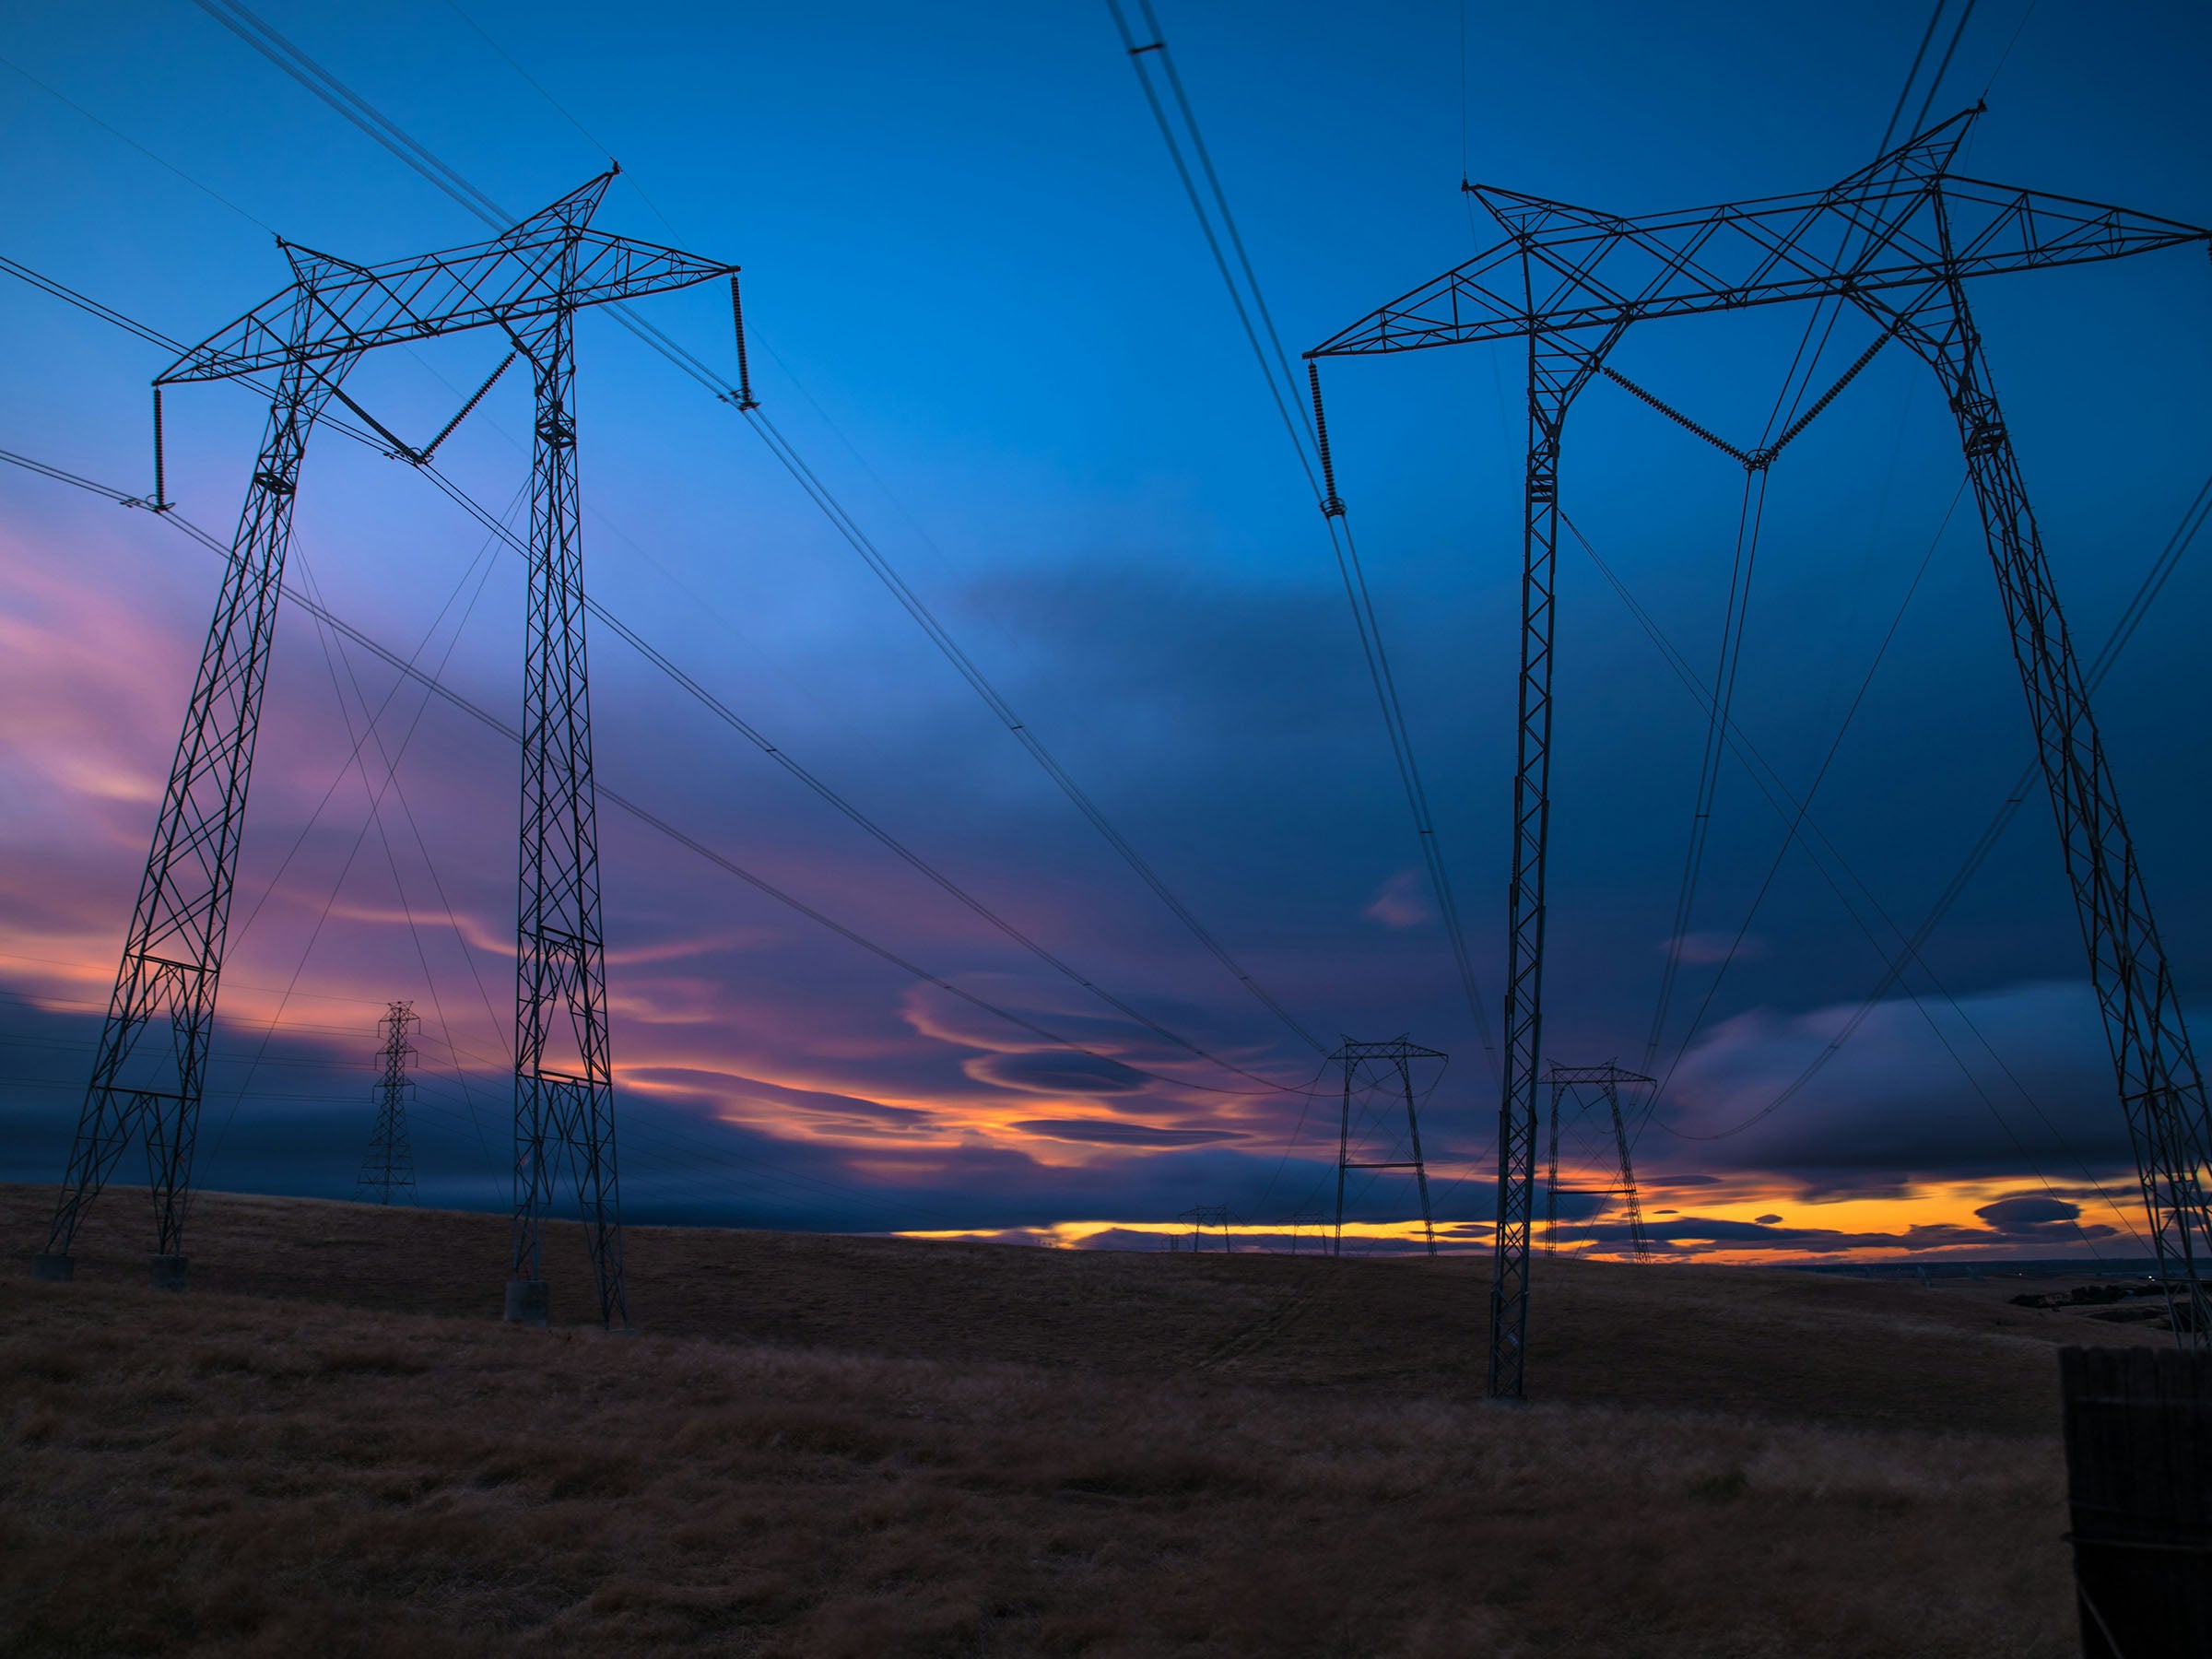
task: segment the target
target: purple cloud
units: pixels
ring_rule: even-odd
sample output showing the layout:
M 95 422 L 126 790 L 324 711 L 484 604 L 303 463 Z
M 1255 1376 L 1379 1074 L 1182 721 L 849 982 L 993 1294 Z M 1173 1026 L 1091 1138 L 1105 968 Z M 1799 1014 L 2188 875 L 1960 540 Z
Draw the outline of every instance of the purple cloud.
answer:
M 1225 1130 L 1182 1130 L 1100 1119 L 1042 1119 L 1018 1121 L 1010 1125 L 1017 1130 L 1048 1138 L 1085 1144 L 1137 1147 L 1171 1147 L 1216 1144 L 1245 1138 L 1239 1132 Z
M 1422 888 L 1418 874 L 1410 868 L 1394 874 L 1380 888 L 1359 913 L 1391 929 L 1403 930 L 1426 925 L 1436 918 Z

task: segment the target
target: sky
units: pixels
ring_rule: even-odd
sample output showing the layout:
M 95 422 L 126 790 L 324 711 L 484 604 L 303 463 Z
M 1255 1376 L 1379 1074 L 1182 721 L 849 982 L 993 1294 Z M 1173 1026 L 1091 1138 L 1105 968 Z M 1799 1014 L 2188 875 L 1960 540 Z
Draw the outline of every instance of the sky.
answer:
M 619 164 L 602 228 L 743 265 L 753 374 L 765 413 L 1099 809 L 1234 959 L 1324 1047 L 1405 1033 L 1450 1059 L 1413 1072 L 1441 1232 L 1454 1248 L 1488 1241 L 1497 1085 L 1460 994 L 1330 545 L 1103 5 L 359 7 L 265 0 L 257 13 L 469 182 L 519 215 Z M 1323 1060 L 1256 1000 L 1133 873 L 970 688 L 753 432 L 610 319 L 587 315 L 577 333 L 586 583 L 595 598 L 784 753 L 1077 974 L 1239 1070 L 1194 1058 L 1016 947 L 881 846 L 601 628 L 590 641 L 599 780 L 762 879 L 959 990 L 1080 1046 L 1057 1046 L 878 958 L 603 802 L 599 815 L 624 1213 L 633 1220 L 936 1232 L 1157 1248 L 1185 1210 L 1222 1205 L 1275 1239 L 1332 1209 L 1340 1102 Z M 1706 719 L 1608 581 L 1578 548 L 1561 562 L 1545 1052 L 1666 1076 L 1626 1100 L 1643 1204 L 1661 1252 L 1772 1262 L 1896 1256 L 2145 1254 L 2128 1143 L 2039 782 L 1901 983 L 1870 1001 L 1888 956 L 1949 882 L 2032 751 L 1954 429 L 1930 378 L 1901 351 L 1879 355 L 1771 471 L 1735 708 L 1746 738 L 1793 792 L 1822 778 L 1811 817 L 1848 873 L 1849 909 L 1739 763 L 1724 764 L 1668 1023 L 1643 1065 L 1694 806 Z M 1461 178 L 1629 213 L 1821 187 L 1871 159 L 1928 22 L 1924 6 L 1372 6 L 1162 1 L 1159 17 L 1275 318 L 1292 351 L 1316 343 L 1493 241 Z M 195 1179 L 212 1189 L 350 1195 L 371 1124 L 376 1020 L 412 1000 L 423 1021 L 411 1124 L 428 1203 L 502 1207 L 511 1085 L 517 760 L 512 746 L 289 608 L 278 623 Z M 34 1 L 0 23 L 1 252 L 174 336 L 197 339 L 284 287 L 276 236 L 373 261 L 477 240 L 453 202 L 186 0 Z M 59 1175 L 218 574 L 216 559 L 150 515 L 0 466 L 0 1180 Z M 1337 477 L 1365 567 L 1493 1021 L 1503 967 L 1520 545 L 1520 359 L 1488 346 L 1335 363 L 1327 371 Z M 2212 426 L 2212 273 L 2198 250 L 1980 282 L 1971 290 L 2010 428 L 2081 653 L 2102 643 L 2203 484 Z M 2202 7 L 1984 0 L 1930 97 L 1933 59 L 1909 96 L 1906 124 L 1986 100 L 1961 171 L 2212 225 Z M 404 466 L 324 431 L 311 448 L 288 574 L 339 617 L 512 721 L 520 710 L 523 570 Z M 1741 471 L 1611 386 L 1587 393 L 1567 428 L 1562 499 L 1665 640 L 1703 674 L 1722 638 Z M 2212 885 L 2199 857 L 2211 722 L 2198 630 L 2212 549 L 2183 557 L 2096 705 L 2184 1004 L 2212 1002 Z M 147 385 L 163 355 L 12 278 L 0 291 L 0 447 L 122 488 L 151 488 Z M 1632 333 L 1617 360 L 1638 382 L 1742 443 L 1758 433 L 1798 343 L 1794 308 L 1669 323 Z M 166 400 L 169 494 L 227 537 L 262 414 L 233 386 L 175 390 Z M 500 361 L 482 334 L 386 350 L 347 389 L 380 419 L 419 439 Z M 527 382 L 501 380 L 440 464 L 496 516 L 518 506 L 529 468 Z M 1571 1111 L 1562 1135 L 1563 1248 L 1618 1253 L 1608 1124 Z M 717 285 L 645 302 L 666 333 L 733 373 L 727 300 Z M 1418 1214 L 1402 1176 L 1350 1183 L 1353 1248 L 1400 1248 Z M 1363 1088 L 1350 1141 L 1367 1162 L 1404 1157 L 1405 1102 Z M 1839 329 L 1829 374 L 1868 343 Z

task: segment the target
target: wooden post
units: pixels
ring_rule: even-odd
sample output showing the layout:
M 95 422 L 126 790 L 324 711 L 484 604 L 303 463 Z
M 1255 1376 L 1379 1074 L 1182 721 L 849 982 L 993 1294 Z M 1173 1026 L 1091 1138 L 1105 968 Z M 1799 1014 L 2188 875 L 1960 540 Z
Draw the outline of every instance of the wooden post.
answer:
M 2085 1659 L 2161 1659 L 2165 1656 L 2212 1654 L 2212 1354 L 2148 1347 L 2065 1347 L 2061 1352 L 2065 1432 L 2077 1599 Z

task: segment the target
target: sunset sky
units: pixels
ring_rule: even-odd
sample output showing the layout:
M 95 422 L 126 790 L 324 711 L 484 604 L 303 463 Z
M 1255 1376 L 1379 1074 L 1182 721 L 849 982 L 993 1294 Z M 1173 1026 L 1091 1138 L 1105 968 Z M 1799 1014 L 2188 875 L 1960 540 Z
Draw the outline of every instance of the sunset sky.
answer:
M 744 265 L 753 375 L 767 413 L 1042 742 L 1238 962 L 1324 1043 L 1405 1034 L 1452 1057 L 1415 1073 L 1445 1238 L 1479 1246 L 1498 1088 L 1462 999 L 1325 535 L 1109 18 L 1099 4 L 636 7 L 264 0 L 258 14 L 474 185 L 519 214 L 621 166 L 601 227 Z M 1110 994 L 1240 1070 L 1199 1061 L 1043 967 L 827 806 L 604 628 L 591 635 L 600 781 L 771 884 L 973 995 L 1081 1046 L 1060 1046 L 890 966 L 603 802 L 600 819 L 623 1201 L 632 1219 L 984 1235 L 1157 1248 L 1191 1206 L 1225 1205 L 1266 1232 L 1333 1203 L 1337 1106 L 1323 1065 L 1153 897 L 916 627 L 744 422 L 606 317 L 578 325 L 580 457 L 594 596 L 794 760 Z M 1811 817 L 1864 891 L 1791 853 L 1714 990 L 1715 971 L 1775 858 L 1783 821 L 1732 760 L 1720 783 L 1681 981 L 1655 1061 L 1666 1090 L 1630 1100 L 1645 1211 L 1663 1249 L 1725 1259 L 2147 1253 L 2124 1126 L 2040 781 L 1913 970 L 1861 1020 L 1897 930 L 1942 893 L 2030 756 L 2030 736 L 1955 434 L 1931 376 L 1885 351 L 1773 468 L 1735 711 L 1746 735 L 1794 791 L 1815 772 L 1893 626 Z M 1460 176 L 1627 213 L 1819 187 L 1871 159 L 1927 8 L 1159 2 L 1160 17 L 1286 343 L 1296 351 L 1494 241 Z M 375 1023 L 400 998 L 424 1017 L 412 1125 L 425 1203 L 500 1208 L 507 1201 L 518 762 L 512 745 L 289 609 L 279 622 L 195 1180 L 207 1188 L 348 1195 L 371 1122 Z M 289 280 L 271 234 L 368 261 L 477 241 L 484 229 L 188 0 L 29 1 L 0 23 L 1 252 L 174 336 L 201 339 Z M 220 567 L 148 513 L 0 465 L 0 1180 L 59 1177 Z M 1349 505 L 1493 1021 L 1502 973 L 1520 557 L 1521 361 L 1484 346 L 1330 365 L 1337 479 Z M 1983 282 L 1971 291 L 2080 653 L 2096 653 L 2205 483 L 2212 451 L 2212 276 L 2202 249 Z M 1614 589 L 1576 548 L 1562 553 L 1546 1053 L 1643 1066 L 1706 724 Z M 1977 7 L 1932 103 L 1931 122 L 1987 94 L 1960 171 L 2212 225 L 2212 15 L 2184 4 Z M 521 702 L 523 564 L 406 466 L 322 432 L 304 466 L 288 577 L 349 623 L 512 722 Z M 2097 707 L 2184 1004 L 2212 1010 L 2212 883 L 2203 862 L 2212 546 L 2183 559 L 2102 687 Z M 1569 425 L 1562 500 L 1628 589 L 1701 674 L 1718 651 L 1740 470 L 1617 388 L 1597 385 Z M 0 447 L 127 490 L 151 489 L 147 384 L 163 355 L 0 274 Z M 1733 441 L 1756 439 L 1805 326 L 1792 307 L 1639 329 L 1618 360 L 1639 382 Z M 168 395 L 168 486 L 182 513 L 227 540 L 260 430 L 257 400 L 233 386 Z M 427 439 L 503 355 L 483 334 L 372 359 L 347 390 L 402 435 Z M 528 477 L 528 387 L 512 374 L 440 453 L 441 466 L 494 515 L 514 514 Z M 733 374 L 726 297 L 718 285 L 645 301 L 643 314 Z M 1606 1182 L 1595 1119 L 1569 1125 L 1562 1216 L 1580 1224 Z M 1414 1209 L 1407 1182 L 1359 1187 L 1361 1247 L 1398 1247 Z M 1362 1145 L 1388 1160 L 1404 1120 L 1374 1091 L 1360 1100 Z M 1847 319 L 1827 360 L 1840 373 L 1872 333 Z M 1615 1209 L 1567 1246 L 1623 1243 Z M 1759 1116 L 1848 1027 L 1816 1077 Z

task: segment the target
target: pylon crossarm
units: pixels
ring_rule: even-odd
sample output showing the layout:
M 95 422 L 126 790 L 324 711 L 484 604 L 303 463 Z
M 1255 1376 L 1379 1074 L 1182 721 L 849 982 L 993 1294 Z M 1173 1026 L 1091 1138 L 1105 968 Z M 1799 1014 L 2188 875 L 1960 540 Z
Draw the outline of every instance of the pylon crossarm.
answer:
M 1374 312 L 1312 349 L 1309 357 L 1364 355 L 1518 337 L 1782 302 L 1914 288 L 1938 276 L 1971 277 L 2113 259 L 2212 238 L 2205 228 L 2120 207 L 1947 173 L 1963 116 L 1826 191 L 1628 218 L 1486 186 L 1469 187 L 1508 233 L 1505 241 Z M 1516 299 L 1510 281 L 1524 255 L 1538 277 Z
M 1620 1085 L 1653 1084 L 1653 1078 L 1612 1065 L 1566 1066 L 1555 1064 L 1545 1073 L 1545 1082 L 1556 1086 L 1570 1086 L 1584 1083 Z
M 1948 176 L 1936 188 L 1949 225 L 1950 258 L 1963 276 L 2115 258 L 2212 238 L 2205 229 L 2115 206 L 1983 180 Z
M 408 259 L 365 266 L 301 248 L 287 247 L 300 276 L 295 284 L 186 352 L 156 378 L 159 384 L 218 380 L 264 372 L 297 359 L 317 360 L 494 324 L 515 334 L 557 313 L 677 289 L 734 273 L 738 267 L 665 247 L 591 229 L 583 223 L 606 186 L 604 177 L 488 241 Z M 312 295 L 314 324 L 296 338 L 292 327 L 301 292 Z

